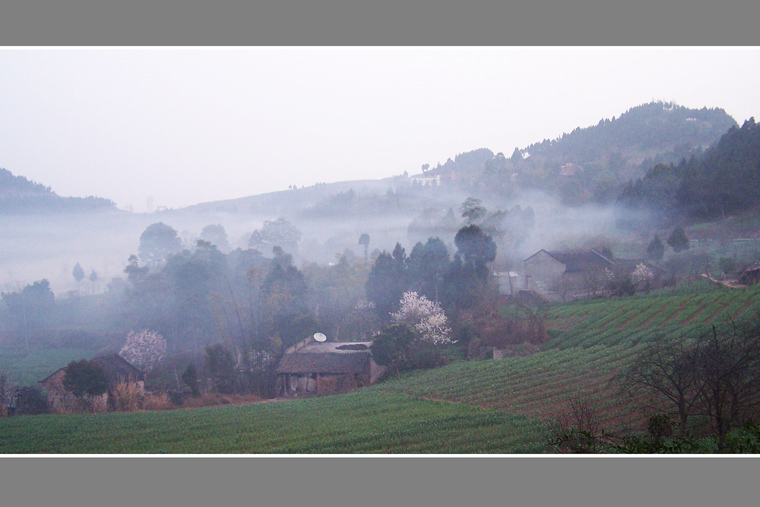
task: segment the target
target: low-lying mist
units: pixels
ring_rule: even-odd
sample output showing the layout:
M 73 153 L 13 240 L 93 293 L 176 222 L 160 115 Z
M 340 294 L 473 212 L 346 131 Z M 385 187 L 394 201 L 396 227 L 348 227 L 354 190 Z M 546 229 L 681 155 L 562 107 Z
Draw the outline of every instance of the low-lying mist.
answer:
M 416 242 L 435 235 L 443 239 L 452 257 L 455 252 L 453 240 L 458 228 L 466 224 L 459 208 L 468 197 L 479 198 L 477 191 L 468 192 L 440 187 L 413 189 L 394 188 L 392 181 L 355 191 L 349 184 L 342 184 L 342 189 L 332 193 L 324 189 L 309 199 L 298 199 L 298 193 L 308 194 L 308 189 L 280 193 L 290 206 L 273 206 L 270 214 L 260 205 L 243 205 L 241 199 L 233 206 L 222 203 L 144 214 L 117 212 L 66 215 L 8 216 L 0 224 L 0 249 L 3 253 L 0 289 L 5 292 L 14 291 L 36 280 L 47 279 L 57 297 L 65 296 L 70 291 L 93 293 L 105 291 L 109 282 L 116 277 L 126 278 L 124 272 L 129 256 L 137 253 L 141 234 L 151 224 L 162 222 L 176 230 L 185 248 L 192 249 L 205 226 L 215 224 L 223 226 L 230 249 L 247 249 L 251 233 L 262 228 L 265 221 L 283 218 L 295 226 L 301 234 L 297 247 L 291 251 L 297 264 L 310 263 L 328 264 L 336 262 L 344 254 L 364 257 L 364 246 L 358 243 L 362 234 L 370 235 L 367 251 L 391 251 L 398 242 L 409 252 Z M 521 261 L 541 249 L 562 249 L 585 248 L 602 238 L 614 243 L 628 235 L 615 227 L 616 216 L 612 206 L 566 207 L 554 198 L 538 191 L 524 191 L 505 197 L 491 195 L 480 200 L 487 213 L 479 220 L 485 224 L 497 211 L 506 212 L 507 217 L 516 210 L 533 210 L 533 223 L 517 235 L 508 233 L 496 238 L 499 252 L 494 268 L 501 269 L 508 263 L 512 269 L 521 269 Z M 425 215 L 432 220 L 446 221 L 448 213 L 449 228 L 410 228 L 411 224 Z M 71 274 L 77 262 L 85 272 L 85 279 L 78 283 Z M 344 202 L 343 207 L 319 205 L 332 200 Z M 274 195 L 266 195 L 267 202 L 277 202 Z M 271 257 L 271 251 L 262 251 L 263 256 Z M 89 281 L 94 270 L 97 280 Z

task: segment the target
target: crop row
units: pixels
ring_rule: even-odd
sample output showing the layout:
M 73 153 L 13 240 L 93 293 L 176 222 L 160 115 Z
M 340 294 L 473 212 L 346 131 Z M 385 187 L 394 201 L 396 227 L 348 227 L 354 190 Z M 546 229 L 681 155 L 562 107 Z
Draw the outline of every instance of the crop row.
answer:
M 557 306 L 551 310 L 549 318 L 553 338 L 543 345 L 545 350 L 555 348 L 586 347 L 601 344 L 613 345 L 626 343 L 634 345 L 664 334 L 672 334 L 672 327 L 688 328 L 689 333 L 700 327 L 711 323 L 751 316 L 760 311 L 760 292 L 759 288 L 743 289 L 729 289 L 713 286 L 711 293 L 702 288 L 697 292 L 678 293 L 666 296 L 645 298 L 636 296 L 619 300 L 598 301 Z M 658 327 L 663 333 L 655 332 Z M 574 325 L 566 324 L 574 321 Z
M 568 409 L 568 401 L 576 395 L 584 393 L 605 415 L 605 420 L 615 420 L 632 416 L 635 409 L 622 394 L 618 393 L 613 377 L 627 366 L 641 348 L 626 346 L 599 346 L 585 348 L 553 349 L 525 357 L 462 363 L 435 370 L 420 372 L 411 376 L 379 385 L 376 389 L 398 392 L 421 398 L 442 399 L 542 418 L 552 419 Z
M 122 414 L 116 413 L 0 418 L 0 453 L 265 453 L 332 454 L 355 453 L 497 453 L 543 452 L 547 436 L 545 424 L 536 419 L 465 405 L 416 399 L 400 394 L 364 390 L 352 394 L 311 399 L 239 406 Z

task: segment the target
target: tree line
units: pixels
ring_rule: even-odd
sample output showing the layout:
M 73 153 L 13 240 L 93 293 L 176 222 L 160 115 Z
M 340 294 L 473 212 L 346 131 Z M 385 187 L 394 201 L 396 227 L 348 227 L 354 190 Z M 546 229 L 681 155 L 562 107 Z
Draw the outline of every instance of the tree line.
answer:
M 701 158 L 682 159 L 678 165 L 659 164 L 651 168 L 643 178 L 629 181 L 619 196 L 618 203 L 622 215 L 620 221 L 622 225 L 636 225 L 640 219 L 630 217 L 636 212 L 643 212 L 642 219 L 654 217 L 665 223 L 683 220 L 705 220 L 725 217 L 731 214 L 757 208 L 760 204 L 760 126 L 756 124 L 754 118 L 750 118 L 740 128 L 731 127 L 714 146 L 707 150 Z

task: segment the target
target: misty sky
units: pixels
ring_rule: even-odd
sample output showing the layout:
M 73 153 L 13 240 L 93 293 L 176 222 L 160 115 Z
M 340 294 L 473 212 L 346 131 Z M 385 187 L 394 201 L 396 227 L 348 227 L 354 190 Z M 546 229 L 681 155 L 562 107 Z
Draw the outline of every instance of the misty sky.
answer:
M 483 147 L 510 155 L 514 149 L 613 117 L 650 100 L 672 101 L 691 108 L 720 107 L 739 123 L 760 113 L 760 48 L 615 48 L 246 48 L 224 49 L 0 49 L 0 167 L 49 186 L 61 196 L 96 195 L 114 200 L 120 208 L 144 213 L 149 196 L 153 206 L 176 208 L 203 202 L 235 198 L 323 182 L 378 178 L 419 171 L 422 164 L 436 165 L 457 154 Z

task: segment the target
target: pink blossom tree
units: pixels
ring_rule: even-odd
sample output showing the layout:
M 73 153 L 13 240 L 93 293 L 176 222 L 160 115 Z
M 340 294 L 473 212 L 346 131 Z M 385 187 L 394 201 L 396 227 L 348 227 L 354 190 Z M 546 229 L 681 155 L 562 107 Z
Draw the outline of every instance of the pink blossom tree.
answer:
M 132 329 L 127 336 L 126 342 L 119 353 L 124 359 L 147 372 L 151 370 L 161 362 L 166 355 L 167 347 L 166 341 L 159 333 L 146 329 L 135 332 Z

